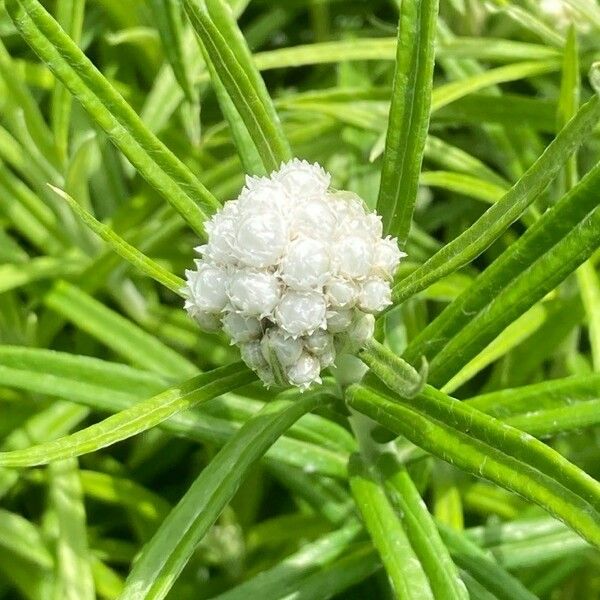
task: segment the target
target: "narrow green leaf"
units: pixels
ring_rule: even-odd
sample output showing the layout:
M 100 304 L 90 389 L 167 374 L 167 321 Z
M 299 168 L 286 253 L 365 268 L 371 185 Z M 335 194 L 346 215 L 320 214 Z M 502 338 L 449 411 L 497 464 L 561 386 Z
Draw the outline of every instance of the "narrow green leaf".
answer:
M 45 156 L 55 170 L 60 166 L 60 160 L 52 135 L 36 102 L 29 89 L 17 75 L 14 64 L 3 43 L 0 42 L 0 77 L 7 88 L 9 104 L 5 109 L 11 117 L 7 124 L 13 133 L 18 133 L 22 144 L 32 143 L 36 146 L 38 151 Z M 22 120 L 24 127 L 19 127 L 19 120 Z
M 575 376 L 559 379 L 553 379 L 539 383 L 515 388 L 509 388 L 476 396 L 466 400 L 467 403 L 481 411 L 498 418 L 509 417 L 529 412 L 532 408 L 538 410 L 549 410 L 600 398 L 600 374 L 591 374 L 583 376 Z
M 513 321 L 553 289 L 594 253 L 600 244 L 600 208 L 596 208 L 559 242 L 530 266 L 524 269 L 499 293 L 497 289 L 495 298 L 476 316 L 470 315 L 470 322 L 430 361 L 430 381 L 435 385 L 444 384 L 503 331 Z
M 172 291 L 183 297 L 183 288 L 185 283 L 182 279 L 168 271 L 124 240 L 107 225 L 100 222 L 64 191 L 50 185 L 53 191 L 67 202 L 71 208 L 87 226 L 106 242 L 117 253 L 135 267 L 145 274 L 154 279 Z
M 380 556 L 390 580 L 396 598 L 409 599 L 434 599 L 427 577 L 419 560 L 413 549 L 400 521 L 389 500 L 381 483 L 360 456 L 355 454 L 351 458 L 349 468 L 350 487 L 356 504 L 367 529 Z
M 390 454 L 384 454 L 378 459 L 377 466 L 384 480 L 392 500 L 399 510 L 399 515 L 414 551 L 418 558 L 428 578 L 434 598 L 438 600 L 466 600 L 468 596 L 466 589 L 450 556 L 439 534 L 434 521 L 407 470 Z
M 130 321 L 71 284 L 62 281 L 57 283 L 44 299 L 47 306 L 76 325 L 82 330 L 96 338 L 135 365 L 160 373 L 171 379 L 190 377 L 197 373 L 198 369 L 188 360 Z
M 588 260 L 577 270 L 577 275 L 579 286 L 581 291 L 581 295 L 587 318 L 588 334 L 591 347 L 593 365 L 595 371 L 600 372 L 600 278 L 592 261 Z
M 150 0 L 149 4 L 153 12 L 153 16 L 156 22 L 156 27 L 161 38 L 163 49 L 177 81 L 189 102 L 193 104 L 198 102 L 198 93 L 194 86 L 192 67 L 186 59 L 184 48 L 184 36 L 181 3 L 174 0 Z
M 282 131 L 277 117 L 263 82 L 253 65 L 249 52 L 235 22 L 221 0 L 185 0 L 184 6 L 204 51 L 206 61 L 211 63 L 245 124 L 255 144 L 267 171 L 277 169 L 282 162 L 291 158 L 291 151 Z
M 398 29 L 397 52 L 392 96 L 377 207 L 383 219 L 384 232 L 398 237 L 400 248 L 406 245 L 417 195 L 419 178 L 429 121 L 434 62 L 434 46 L 438 8 L 438 0 L 406 0 L 402 2 Z
M 452 123 L 458 123 L 474 125 L 500 124 L 507 128 L 517 120 L 533 130 L 553 134 L 557 131 L 555 114 L 556 110 L 556 103 L 548 99 L 536 98 L 514 94 L 493 95 L 481 93 L 473 93 L 439 109 L 431 117 L 436 124 L 448 125 Z
M 181 161 L 149 131 L 131 108 L 86 57 L 72 40 L 62 31 L 57 23 L 36 0 L 9 0 L 6 4 L 7 11 L 21 34 L 34 50 L 78 100 L 90 115 L 107 134 L 113 142 L 157 191 L 162 194 L 198 233 L 203 234 L 203 223 L 207 215 L 216 210 L 219 204 Z
M 394 60 L 397 52 L 397 38 L 363 38 L 316 43 L 295 46 L 255 53 L 254 58 L 255 64 L 261 71 L 265 70 L 289 68 L 346 61 L 383 60 Z M 495 62 L 509 62 L 560 58 L 560 51 L 540 44 L 526 43 L 503 39 L 457 37 L 452 40 L 439 42 L 435 48 L 437 57 L 474 58 Z
M 600 484 L 569 462 L 556 452 L 530 436 L 497 421 L 427 386 L 424 392 L 413 401 L 399 398 L 395 401 L 360 386 L 349 389 L 349 404 L 393 431 L 404 436 L 418 446 L 470 473 L 490 480 L 531 500 L 566 523 L 583 537 L 595 545 L 600 546 L 600 516 L 596 507 L 600 505 Z
M 427 379 L 427 363 L 423 362 L 420 372 L 417 372 L 412 366 L 395 355 L 392 351 L 373 339 L 367 345 L 360 353 L 360 357 L 368 364 L 378 364 L 380 369 L 384 369 L 391 379 L 394 390 L 402 396 L 410 398 L 414 397 L 422 391 Z
M 529 31 L 549 45 L 552 46 L 562 47 L 564 43 L 564 36 L 554 28 L 550 27 L 546 23 L 526 9 L 512 2 L 505 0 L 492 0 L 499 8 L 499 9 L 514 21 L 516 25 Z
M 16 230 L 42 252 L 53 255 L 61 253 L 65 247 L 65 237 L 58 225 L 56 216 L 28 186 L 3 165 L 0 165 L 0 192 L 4 198 L 0 210 L 3 215 L 13 223 Z
M 431 107 L 432 113 L 460 98 L 477 91 L 502 83 L 513 81 L 556 71 L 560 68 L 560 61 L 555 60 L 547 61 L 530 61 L 503 66 L 477 73 L 464 79 L 442 85 L 435 88 L 432 95 Z
M 547 475 L 582 497 L 600 512 L 600 483 L 552 449 L 534 438 L 515 429 L 437 390 L 430 385 L 426 385 L 421 394 L 414 398 L 401 397 L 406 403 L 426 411 L 434 418 L 446 418 L 448 413 L 452 413 L 452 425 L 460 429 L 462 433 L 475 436 L 514 456 L 519 460 L 529 462 L 534 468 Z M 397 394 L 402 395 L 402 388 L 397 386 L 393 363 L 383 363 L 366 355 L 365 361 L 386 386 Z M 402 359 L 396 358 L 396 364 L 400 365 Z
M 0 509 L 0 546 L 4 548 L 14 555 L 45 569 L 51 569 L 54 564 L 53 558 L 45 544 L 39 531 L 32 523 L 23 517 L 15 513 L 10 512 L 4 509 Z
M 600 166 L 597 166 L 568 194 L 563 198 L 478 277 L 475 283 L 457 298 L 410 343 L 404 354 L 406 360 L 414 363 L 422 354 L 430 360 L 437 355 L 451 339 L 472 322 L 475 316 L 497 299 L 500 290 L 508 289 L 518 275 L 528 268 L 532 268 L 536 260 L 541 260 L 576 227 L 597 204 L 595 190 L 600 181 Z M 504 199 L 490 209 L 486 214 L 503 203 Z M 529 279 L 528 289 L 533 288 Z
M 240 364 L 236 363 L 198 376 L 176 387 L 170 389 L 152 398 L 135 404 L 129 408 L 102 421 L 66 437 L 22 450 L 7 452 L 0 452 L 0 466 L 17 467 L 39 465 L 96 451 L 102 448 L 136 435 L 161 423 L 176 413 L 187 409 L 251 382 L 254 378 L 253 374 Z
M 0 293 L 25 286 L 31 283 L 45 279 L 50 279 L 67 277 L 79 274 L 82 270 L 85 264 L 79 259 L 72 259 L 48 257 L 42 256 L 31 260 L 24 263 L 14 264 L 9 263 L 0 265 Z
M 162 520 L 166 517 L 170 509 L 169 503 L 161 497 L 146 488 L 131 480 L 95 471 L 80 470 L 79 474 L 83 493 L 95 500 L 127 508 L 133 511 L 151 523 L 153 528 L 157 528 Z
M 506 423 L 518 429 L 525 431 L 537 437 L 546 437 L 568 431 L 575 431 L 600 424 L 600 399 L 597 399 L 572 405 L 553 409 L 537 410 L 503 419 Z
M 594 126 L 600 117 L 600 98 L 596 96 L 586 103 L 521 179 L 497 202 L 492 206 L 468 229 L 438 252 L 423 265 L 395 286 L 393 292 L 394 302 L 400 303 L 427 287 L 444 276 L 466 265 L 480 254 L 514 222 L 536 198 L 556 175 L 567 159 L 592 131 Z
M 299 399 L 293 402 L 276 401 L 269 404 L 256 416 L 245 424 L 238 434 L 230 440 L 202 472 L 164 522 L 156 534 L 144 548 L 127 580 L 122 600 L 136 599 L 141 597 L 156 600 L 166 596 L 197 545 L 218 517 L 225 506 L 231 499 L 250 468 L 281 435 L 299 418 L 319 405 L 320 399 L 313 396 Z
M 131 408 L 140 400 L 160 393 L 167 388 L 166 379 L 156 374 L 138 370 L 121 364 L 108 362 L 93 358 L 37 349 L 8 346 L 0 346 L 0 384 L 41 394 L 67 399 L 101 412 L 116 413 Z M 354 440 L 341 428 L 316 415 L 306 415 L 268 450 L 266 459 L 283 464 L 287 470 L 291 466 L 338 478 L 345 478 L 348 453 L 355 450 Z M 172 435 L 203 443 L 222 445 L 237 433 L 242 424 L 261 410 L 265 403 L 227 395 L 197 409 L 176 414 L 157 426 Z M 26 437 L 18 447 L 28 447 L 32 440 Z M 53 420 L 52 425 L 60 436 L 62 431 Z M 78 411 L 87 414 L 85 408 L 70 406 Z M 62 419 L 66 425 L 70 419 L 63 414 Z M 326 435 L 330 439 L 326 445 L 322 440 Z M 0 477 L 0 496 L 3 489 Z M 34 437 L 32 441 L 43 441 Z
M 576 113 L 579 108 L 580 102 L 580 69 L 577 38 L 577 34 L 573 25 L 571 25 L 567 34 L 563 58 L 561 85 L 557 114 L 558 129 L 563 128 Z M 573 187 L 578 182 L 577 161 L 577 154 L 575 153 L 567 162 L 565 166 L 565 173 L 567 190 Z
M 284 559 L 270 569 L 262 572 L 245 582 L 222 594 L 217 596 L 212 600 L 246 600 L 250 598 L 260 597 L 264 600 L 284 598 L 294 593 L 299 582 L 306 577 L 320 569 L 325 568 L 348 550 L 351 543 L 358 537 L 361 527 L 354 519 L 336 531 L 326 535 L 316 541 L 302 547 L 299 551 Z
M 546 319 L 547 314 L 543 305 L 537 304 L 510 323 L 500 334 L 467 363 L 450 379 L 440 388 L 447 393 L 451 393 L 491 364 L 498 360 L 540 330 Z
M 317 598 L 332 598 L 366 579 L 382 567 L 377 554 L 369 544 L 363 544 L 357 546 L 341 558 L 325 568 L 300 580 L 291 595 L 296 600 L 313 600 Z
M 425 171 L 421 173 L 419 180 L 422 186 L 436 187 L 477 199 L 492 204 L 496 202 L 502 198 L 506 192 L 506 187 L 474 177 L 470 175 L 445 171 Z
M 96 599 L 91 567 L 91 557 L 89 552 L 86 527 L 86 517 L 77 459 L 67 459 L 51 463 L 48 468 L 49 478 L 49 500 L 57 519 L 58 527 L 58 538 L 56 544 L 57 565 L 58 569 L 57 588 L 60 592 L 60 596 L 66 600 L 92 600 Z
M 51 102 L 51 122 L 57 148 L 63 160 L 67 157 L 72 103 L 72 99 L 67 89 L 59 82 L 55 82 Z M 85 9 L 85 0 L 59 0 L 56 4 L 56 19 L 63 29 L 77 45 L 80 41 Z
M 555 561 L 561 561 L 576 553 L 591 550 L 590 545 L 584 540 L 570 531 L 564 531 L 559 533 L 543 536 L 529 540 L 522 540 L 490 547 L 490 552 L 494 557 L 504 568 L 509 570 L 526 569 L 551 564 Z
M 442 538 L 457 565 L 465 570 L 482 586 L 500 600 L 536 600 L 536 596 L 529 591 L 519 580 L 512 576 L 486 555 L 486 553 L 460 533 L 455 531 L 449 527 L 439 526 L 439 530 Z
M 122 591 L 124 583 L 122 577 L 114 570 L 93 556 L 92 559 L 92 570 L 96 589 L 99 597 L 111 600 L 117 598 Z

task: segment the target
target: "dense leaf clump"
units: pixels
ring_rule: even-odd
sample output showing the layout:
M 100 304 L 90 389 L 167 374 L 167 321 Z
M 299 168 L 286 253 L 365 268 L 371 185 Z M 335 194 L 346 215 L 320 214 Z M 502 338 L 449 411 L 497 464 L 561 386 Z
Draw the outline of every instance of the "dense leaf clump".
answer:
M 290 0 L 132 0 L 4 0 L 0 19 L 0 599 L 209 599 L 357 598 L 559 600 L 600 597 L 600 135 L 600 8 L 595 0 Z

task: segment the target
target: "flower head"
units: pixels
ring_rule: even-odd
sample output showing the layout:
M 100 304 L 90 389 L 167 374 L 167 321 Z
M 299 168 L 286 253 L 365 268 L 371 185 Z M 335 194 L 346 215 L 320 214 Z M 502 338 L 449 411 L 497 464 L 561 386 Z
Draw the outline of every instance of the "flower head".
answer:
M 304 389 L 321 381 L 320 372 L 334 363 L 338 352 L 355 352 L 367 343 L 374 331 L 374 316 L 391 304 L 391 281 L 402 256 L 395 239 L 383 238 L 381 218 L 367 209 L 359 196 L 350 192 L 329 190 L 330 176 L 320 165 L 294 159 L 267 177 L 248 177 L 238 199 L 229 202 L 207 223 L 208 243 L 196 249 L 200 255 L 195 270 L 186 271 L 187 283 L 185 308 L 204 330 L 213 331 L 222 328 L 233 344 L 239 345 L 242 358 L 266 384 L 285 383 Z

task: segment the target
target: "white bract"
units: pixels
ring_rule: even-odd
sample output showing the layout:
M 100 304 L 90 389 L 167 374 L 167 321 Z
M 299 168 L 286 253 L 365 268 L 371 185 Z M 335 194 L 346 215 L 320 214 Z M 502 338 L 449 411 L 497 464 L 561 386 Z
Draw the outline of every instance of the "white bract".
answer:
M 303 389 L 320 382 L 321 371 L 334 364 L 338 352 L 357 352 L 373 336 L 375 315 L 391 304 L 391 280 L 404 253 L 399 250 L 395 239 L 383 236 L 381 218 L 367 209 L 360 197 L 351 192 L 330 190 L 330 176 L 320 165 L 294 159 L 267 177 L 247 177 L 245 186 L 237 199 L 229 202 L 206 224 L 208 243 L 196 249 L 201 256 L 194 270 L 186 271 L 186 309 L 202 329 L 212 332 L 222 328 L 233 344 L 239 345 L 242 358 L 266 384 L 293 385 Z

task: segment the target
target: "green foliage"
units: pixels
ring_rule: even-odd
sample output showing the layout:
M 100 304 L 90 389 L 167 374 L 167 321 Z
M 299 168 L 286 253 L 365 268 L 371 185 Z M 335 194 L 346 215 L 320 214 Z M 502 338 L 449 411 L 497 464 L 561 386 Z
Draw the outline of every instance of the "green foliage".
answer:
M 600 207 L 599 7 L 590 0 L 565 0 L 563 17 L 544 13 L 544 4 L 527 0 L 406 0 L 402 2 L 215 0 L 158 1 L 4 0 L 0 22 L 0 599 L 283 599 L 364 598 L 550 600 L 599 597 L 600 531 Z M 348 375 L 358 363 L 330 370 L 321 386 L 304 393 L 260 386 L 222 334 L 203 334 L 182 310 L 182 275 L 203 240 L 206 219 L 241 189 L 245 174 L 265 174 L 293 156 L 319 162 L 333 174 L 333 187 L 360 193 L 407 253 L 394 281 L 392 306 L 378 320 L 375 339 L 358 354 L 368 370 L 359 382 Z

